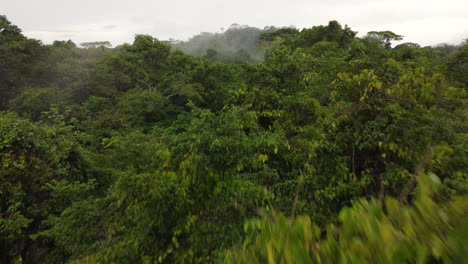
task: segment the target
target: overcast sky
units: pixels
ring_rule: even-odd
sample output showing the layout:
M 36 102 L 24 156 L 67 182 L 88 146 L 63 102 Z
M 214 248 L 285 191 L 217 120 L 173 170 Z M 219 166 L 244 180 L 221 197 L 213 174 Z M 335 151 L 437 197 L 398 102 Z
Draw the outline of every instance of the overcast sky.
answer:
M 54 40 L 72 40 L 76 43 L 108 40 L 114 45 L 132 41 L 135 34 L 150 34 L 162 40 L 171 38 L 186 39 L 200 32 L 219 32 L 221 28 L 227 28 L 234 23 L 262 28 L 269 25 L 280 26 L 294 26 L 301 28 L 324 24 L 331 20 L 337 20 L 342 24 L 347 24 L 361 35 L 372 30 L 389 30 L 405 36 L 404 41 L 414 42 L 424 45 L 433 45 L 441 43 L 459 43 L 468 36 L 468 0 L 321 0 L 196 0 L 74 0 L 0 0 L 0 14 L 6 15 L 12 23 L 18 25 L 27 36 L 41 40 L 45 43 L 50 43 Z

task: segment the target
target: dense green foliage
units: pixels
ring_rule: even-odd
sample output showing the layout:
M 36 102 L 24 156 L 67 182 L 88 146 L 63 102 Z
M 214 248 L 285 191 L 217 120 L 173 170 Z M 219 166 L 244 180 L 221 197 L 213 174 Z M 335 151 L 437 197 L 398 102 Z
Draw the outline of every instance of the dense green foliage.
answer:
M 352 207 L 343 209 L 340 214 L 340 225 L 329 224 L 324 230 L 312 223 L 310 218 L 306 216 L 301 216 L 294 219 L 289 219 L 280 214 L 272 214 L 261 220 L 252 220 L 246 224 L 245 228 L 250 234 L 245 241 L 243 248 L 229 252 L 226 256 L 226 263 L 425 263 L 440 260 L 445 263 L 464 263 L 468 248 L 466 244 L 467 228 L 468 224 L 466 214 L 468 202 L 465 196 L 457 197 L 447 202 L 440 199 L 437 190 L 440 186 L 440 180 L 432 173 L 429 177 L 423 175 L 418 179 L 420 185 L 413 203 L 412 208 L 388 196 L 384 202 L 374 200 L 369 202 L 365 200 L 354 203 Z
M 133 43 L 111 48 L 105 42 L 85 43 L 81 49 L 70 41 L 58 41 L 48 46 L 23 36 L 20 30 L 1 15 L 0 20 L 0 214 L 0 263 L 311 263 L 463 263 L 468 236 L 468 178 L 467 41 L 459 46 L 421 47 L 415 43 L 391 44 L 403 37 L 389 31 L 374 31 L 360 39 L 350 28 L 335 21 L 307 29 L 234 27 L 221 34 L 198 37 L 204 49 L 189 51 L 198 57 L 181 52 L 193 46 L 186 43 L 171 45 L 146 35 L 137 35 Z M 234 51 L 241 42 L 252 50 Z

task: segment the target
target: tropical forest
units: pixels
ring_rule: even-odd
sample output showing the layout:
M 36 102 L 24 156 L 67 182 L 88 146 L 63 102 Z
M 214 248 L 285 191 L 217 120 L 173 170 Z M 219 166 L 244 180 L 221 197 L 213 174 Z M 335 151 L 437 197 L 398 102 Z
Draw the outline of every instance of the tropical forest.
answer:
M 80 43 L 58 40 L 48 44 L 28 36 L 3 14 L 0 18 L 0 264 L 56 263 L 233 263 L 468 263 L 468 42 L 430 46 L 405 41 L 405 37 L 393 31 L 370 31 L 365 35 L 336 20 L 307 28 L 269 26 L 262 28 L 234 24 L 223 32 L 200 34 L 186 40 L 159 40 L 151 35 L 136 34 L 132 43 L 113 46 L 107 41 Z

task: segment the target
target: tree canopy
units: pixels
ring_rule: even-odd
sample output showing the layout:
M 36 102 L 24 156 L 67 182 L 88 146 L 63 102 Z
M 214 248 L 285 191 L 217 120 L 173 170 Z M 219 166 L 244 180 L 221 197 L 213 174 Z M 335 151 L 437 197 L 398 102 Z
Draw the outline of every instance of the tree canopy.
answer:
M 304 29 L 267 27 L 263 29 L 236 25 L 221 33 L 203 33 L 186 42 L 162 41 L 148 35 L 136 35 L 133 43 L 112 47 L 105 41 L 82 43 L 81 47 L 70 41 L 56 41 L 49 45 L 26 37 L 4 16 L 0 16 L 0 263 L 462 263 L 466 260 L 468 229 L 468 182 L 467 41 L 457 46 L 422 47 L 416 43 L 393 44 L 403 37 L 390 31 L 372 31 L 365 37 L 336 21 Z

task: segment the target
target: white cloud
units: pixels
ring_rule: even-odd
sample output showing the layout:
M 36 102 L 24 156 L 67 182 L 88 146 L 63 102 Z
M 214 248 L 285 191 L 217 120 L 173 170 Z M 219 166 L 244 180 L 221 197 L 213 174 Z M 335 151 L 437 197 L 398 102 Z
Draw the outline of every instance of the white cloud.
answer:
M 57 39 L 71 39 L 77 43 L 86 41 L 105 40 L 111 41 L 114 45 L 132 41 L 134 35 L 138 33 L 150 34 L 162 39 L 174 38 L 184 39 L 203 31 L 214 32 L 233 23 L 247 24 L 261 28 L 268 25 L 285 26 L 310 27 L 314 25 L 325 24 L 330 20 L 335 19 L 362 34 L 372 30 L 390 30 L 405 36 L 405 40 L 427 45 L 445 42 L 457 43 L 467 37 L 468 13 L 468 1 L 456 0 L 437 1 L 431 0 L 332 0 L 325 1 L 311 0 L 233 0 L 229 1 L 217 0 L 175 0 L 171 1 L 141 0 L 126 1 L 122 0 L 82 0 L 78 1 L 60 0 L 44 0 L 40 1 L 22 0 L 2 0 L 2 11 L 15 24 L 21 27 L 28 36 L 40 39 L 47 43 Z

